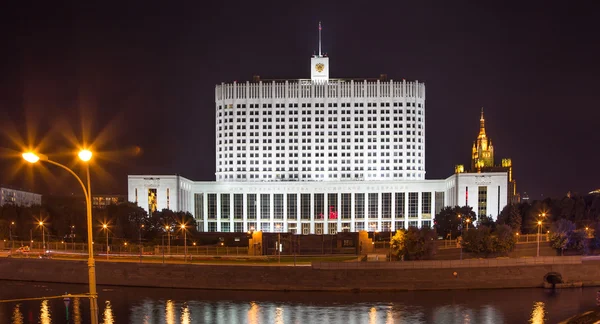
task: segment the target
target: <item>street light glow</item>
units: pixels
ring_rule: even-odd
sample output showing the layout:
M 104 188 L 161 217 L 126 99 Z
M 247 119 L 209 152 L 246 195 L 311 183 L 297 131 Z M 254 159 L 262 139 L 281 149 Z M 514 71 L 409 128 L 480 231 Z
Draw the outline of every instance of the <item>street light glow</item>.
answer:
M 85 150 L 81 150 L 78 154 L 79 158 L 83 161 L 87 162 L 88 161 L 92 158 L 92 153 L 90 150 L 84 149 Z
M 22 156 L 27 162 L 31 163 L 35 163 L 39 161 L 39 156 L 34 153 L 30 152 L 25 152 L 27 153 L 23 153 Z
M 43 222 L 41 220 L 39 223 L 40 226 L 43 226 Z
M 181 224 L 181 228 L 184 229 L 186 228 L 185 224 Z
M 538 221 L 538 225 L 541 225 L 543 223 L 540 221 Z
M 107 224 L 103 224 L 103 228 L 106 229 L 107 229 Z

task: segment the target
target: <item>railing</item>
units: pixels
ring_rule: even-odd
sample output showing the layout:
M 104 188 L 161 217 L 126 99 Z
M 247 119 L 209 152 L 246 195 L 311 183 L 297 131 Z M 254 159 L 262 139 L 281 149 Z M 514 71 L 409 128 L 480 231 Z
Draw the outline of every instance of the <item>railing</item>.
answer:
M 596 261 L 599 257 L 565 256 L 558 256 L 556 257 L 537 257 L 523 258 L 489 259 L 451 260 L 439 260 L 415 261 L 373 262 L 312 262 L 312 269 L 334 270 L 341 269 L 413 269 L 452 268 L 493 267 L 524 266 L 541 265 L 570 264 L 580 264 L 587 259 Z

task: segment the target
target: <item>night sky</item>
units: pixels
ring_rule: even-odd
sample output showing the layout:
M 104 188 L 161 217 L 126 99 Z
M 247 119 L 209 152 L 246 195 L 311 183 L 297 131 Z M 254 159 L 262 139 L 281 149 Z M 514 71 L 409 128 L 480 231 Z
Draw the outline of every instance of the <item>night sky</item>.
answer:
M 32 189 L 45 194 L 80 193 L 76 182 L 58 168 L 25 166 L 16 156 L 24 147 L 34 147 L 79 171 L 72 154 L 78 143 L 91 143 L 97 153 L 92 169 L 93 193 L 126 193 L 128 174 L 179 174 L 193 180 L 214 180 L 214 87 L 217 83 L 252 80 L 253 74 L 266 78 L 309 78 L 309 58 L 317 48 L 317 21 L 323 23 L 323 51 L 330 55 L 330 77 L 374 78 L 385 72 L 393 80 L 418 80 L 426 83 L 426 179 L 436 179 L 451 176 L 455 164 L 470 165 L 470 149 L 478 133 L 479 110 L 484 106 L 488 134 L 495 147 L 496 163 L 503 157 L 512 157 L 518 192 L 526 191 L 532 199 L 549 196 L 562 196 L 568 191 L 584 193 L 600 187 L 599 83 L 600 69 L 600 6 L 597 1 L 439 1 L 435 3 L 412 0 L 378 4 L 374 1 L 307 2 L 207 1 L 98 1 L 94 4 L 33 1 L 13 1 L 0 10 L 2 45 L 0 49 L 0 184 Z

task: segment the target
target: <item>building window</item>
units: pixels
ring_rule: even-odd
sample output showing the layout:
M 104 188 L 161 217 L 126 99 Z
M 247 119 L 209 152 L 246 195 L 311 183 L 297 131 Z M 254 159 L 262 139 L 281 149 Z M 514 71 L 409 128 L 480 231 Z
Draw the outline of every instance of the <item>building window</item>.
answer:
M 247 218 L 255 220 L 257 217 L 257 195 L 255 194 L 248 194 L 247 197 Z
M 297 223 L 293 222 L 294 223 L 288 223 L 288 232 L 292 233 L 293 234 L 297 234 Z
M 410 192 L 408 196 L 408 217 L 414 218 L 418 217 L 418 193 L 416 192 Z M 411 226 L 410 223 L 409 226 Z
M 243 229 L 243 222 L 235 222 L 234 225 L 234 231 L 237 232 L 241 232 L 245 231 Z
M 423 192 L 422 195 L 422 218 L 426 218 L 430 219 L 431 217 L 431 192 Z
M 208 222 L 208 231 L 211 232 L 216 232 L 217 230 L 217 222 L 213 222 L 215 221 L 212 222 Z
M 234 219 L 242 219 L 243 217 L 243 194 L 234 194 Z
M 306 220 L 310 220 L 311 218 L 311 213 L 310 209 L 311 203 L 311 195 L 309 194 L 301 194 L 301 219 Z M 303 233 L 304 235 L 304 231 L 303 229 Z
M 409 227 L 416 227 L 414 228 L 418 227 L 418 221 L 409 221 L 408 226 Z
M 221 213 L 220 215 L 221 219 L 229 219 L 230 217 L 230 195 L 228 194 L 221 194 L 220 205 L 220 209 Z
M 323 225 L 325 224 L 321 223 L 315 223 L 315 234 L 320 235 L 324 234 L 323 231 Z
M 272 232 L 271 227 L 269 222 L 260 222 L 261 226 L 260 230 L 264 232 Z M 261 216 L 262 218 L 262 215 Z
M 230 232 L 230 223 L 228 222 L 221 222 L 221 232 Z
M 395 217 L 398 218 L 404 218 L 405 204 L 405 193 L 395 193 Z
M 341 214 L 342 212 L 341 218 L 344 219 L 350 219 L 351 217 L 351 194 L 349 193 L 342 193 L 341 196 Z
M 283 194 L 274 194 L 274 219 L 283 219 L 284 210 L 283 201 Z
M 444 206 L 444 202 L 445 194 L 444 192 L 435 192 L 435 215 L 438 215 L 441 211 Z
M 431 221 L 429 220 L 426 220 L 422 221 L 422 228 L 431 228 Z
M 391 218 L 391 198 L 392 194 L 390 193 L 382 193 L 382 218 L 388 219 Z M 386 230 L 381 229 L 384 231 Z
M 166 208 L 169 209 L 170 209 L 170 188 L 167 188 L 166 191 L 166 204 L 167 202 Z
M 196 219 L 200 219 L 200 220 L 204 219 L 204 194 L 202 193 L 195 193 L 194 195 L 195 215 Z
M 364 218 L 364 213 L 365 213 L 364 209 L 365 203 L 365 194 L 363 193 L 355 193 L 355 217 L 356 219 L 360 219 Z
M 368 196 L 368 217 L 371 218 L 377 218 L 378 216 L 378 204 L 379 206 L 378 198 L 378 194 L 376 193 L 369 193 Z
M 403 221 L 395 221 L 395 227 L 396 231 L 405 229 L 405 222 Z
M 338 197 L 337 193 L 330 193 L 327 196 L 328 211 L 327 209 L 328 220 L 329 218 L 331 220 L 338 219 L 338 203 L 337 199 Z M 336 230 L 336 232 L 334 234 L 338 232 Z
M 355 222 L 355 231 L 358 232 L 364 230 L 364 222 L 360 221 L 361 222 Z
M 208 219 L 216 219 L 217 217 L 217 194 L 208 194 Z M 216 230 L 216 222 L 215 224 L 215 232 Z M 210 228 L 209 231 L 211 231 Z M 209 225 L 210 227 L 210 222 Z
M 487 214 L 487 186 L 479 186 L 478 189 L 478 215 L 479 217 L 488 215 Z
M 290 219 L 297 219 L 297 195 L 295 194 L 287 194 L 287 218 Z
M 157 210 L 157 189 L 153 188 L 149 188 L 151 189 L 148 189 L 148 208 L 149 216 L 152 216 L 152 213 Z
M 381 231 L 384 232 L 391 232 L 391 221 L 384 221 L 381 223 L 382 225 Z
M 271 218 L 270 205 L 271 204 L 270 199 L 270 194 L 262 194 L 260 195 L 261 213 L 261 219 L 269 219 Z M 262 224 L 261 227 L 262 229 Z
M 322 193 L 316 193 L 318 194 L 314 194 L 314 216 L 316 220 L 323 220 L 324 218 L 324 194 Z

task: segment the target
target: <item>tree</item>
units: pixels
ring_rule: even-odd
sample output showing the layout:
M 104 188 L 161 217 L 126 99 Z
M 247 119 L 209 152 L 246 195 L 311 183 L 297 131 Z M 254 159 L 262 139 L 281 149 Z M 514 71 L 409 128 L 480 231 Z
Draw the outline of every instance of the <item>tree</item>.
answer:
M 505 254 L 513 250 L 515 246 L 516 242 L 514 233 L 511 227 L 507 225 L 498 225 L 494 233 L 489 227 L 484 226 L 480 226 L 474 229 L 470 229 L 463 234 L 463 239 L 461 243 L 462 247 L 468 252 L 476 254 L 482 254 L 486 256 L 493 253 Z
M 435 230 L 428 228 L 423 228 L 419 229 L 414 227 L 411 227 L 406 230 L 398 230 L 392 238 L 391 242 L 394 253 L 399 259 L 406 260 L 420 260 L 433 258 L 435 251 L 435 240 L 437 236 Z
M 575 229 L 575 225 L 570 221 L 566 219 L 560 219 L 560 220 L 552 224 L 551 234 L 550 239 L 552 247 L 563 254 L 565 249 L 567 249 L 569 245 L 569 237 Z
M 512 228 L 514 232 L 520 232 L 521 228 L 522 219 L 522 215 L 521 215 L 517 204 L 507 204 L 503 209 L 499 215 L 497 221 L 498 224 L 503 224 L 507 225 Z
M 491 216 L 481 215 L 478 218 L 477 223 L 477 227 L 482 226 L 490 228 L 493 232 L 494 228 L 495 230 L 496 224 Z
M 497 253 L 505 254 L 509 252 L 513 251 L 516 245 L 516 241 L 514 229 L 507 225 L 498 225 L 495 232 L 496 236 L 496 247 L 495 249 Z
M 434 226 L 438 234 L 445 238 L 450 237 L 457 238 L 459 231 L 459 227 L 460 221 L 458 217 L 458 207 L 443 207 L 440 211 L 434 218 Z

